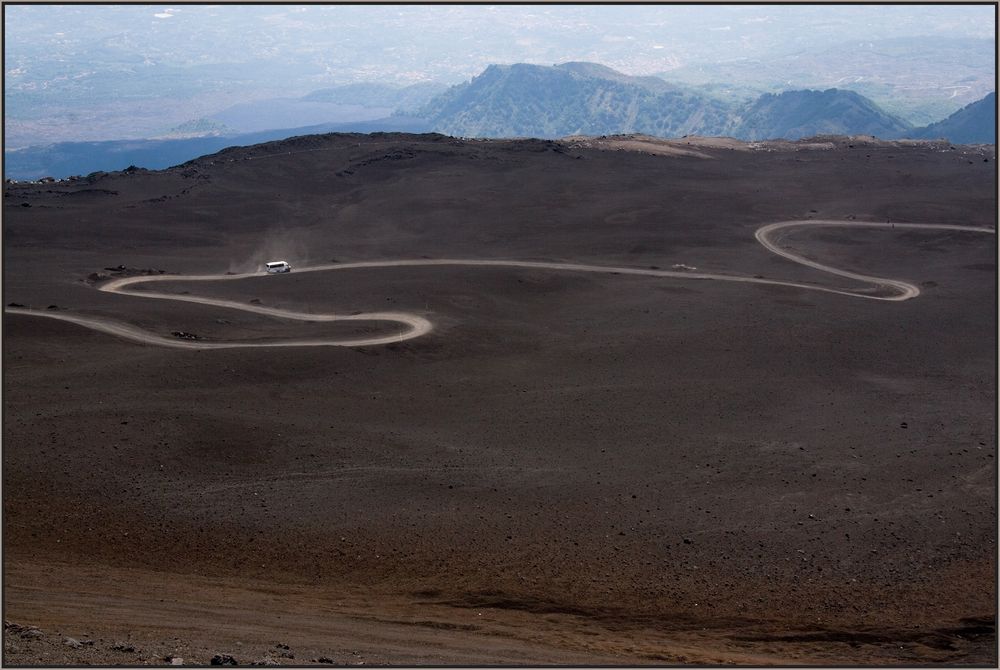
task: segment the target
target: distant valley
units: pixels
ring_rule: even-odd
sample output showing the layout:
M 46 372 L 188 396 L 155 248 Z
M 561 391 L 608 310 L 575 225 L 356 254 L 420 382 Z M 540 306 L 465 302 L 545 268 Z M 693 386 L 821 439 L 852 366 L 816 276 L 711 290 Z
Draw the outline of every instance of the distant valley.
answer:
M 207 117 L 194 119 L 155 139 L 60 143 L 5 152 L 7 179 L 57 178 L 123 169 L 131 165 L 153 169 L 165 168 L 234 145 L 247 145 L 300 135 L 336 132 L 434 132 L 463 137 L 534 137 L 552 139 L 575 135 L 603 135 L 635 133 L 676 138 L 685 135 L 728 136 L 743 140 L 796 139 L 822 134 L 873 135 L 885 139 L 946 139 L 958 143 L 995 143 L 995 92 L 928 126 L 916 127 L 857 92 L 835 88 L 824 90 L 792 90 L 733 100 L 692 85 L 674 83 L 659 77 L 633 77 L 595 63 L 576 62 L 550 66 L 524 64 L 491 65 L 471 81 L 448 88 L 431 83 L 398 88 L 373 84 L 358 84 L 319 90 L 298 98 L 277 98 L 236 105 Z
M 994 40 L 923 36 L 846 42 L 817 49 L 805 49 L 770 57 L 742 57 L 723 62 L 694 64 L 659 73 L 661 77 L 677 83 L 729 96 L 747 91 L 778 93 L 789 90 L 838 88 L 851 90 L 875 101 L 881 108 L 919 127 L 942 119 L 966 105 L 980 99 L 994 89 L 995 76 L 995 44 Z
M 379 84 L 352 84 L 316 90 L 304 96 L 293 98 L 270 98 L 237 104 L 205 117 L 204 121 L 221 125 L 231 130 L 230 134 L 255 132 L 283 128 L 296 128 L 313 125 L 336 123 L 359 123 L 383 119 L 393 114 L 400 115 L 411 113 L 429 103 L 431 99 L 447 90 L 448 86 L 432 83 L 426 83 L 401 87 Z

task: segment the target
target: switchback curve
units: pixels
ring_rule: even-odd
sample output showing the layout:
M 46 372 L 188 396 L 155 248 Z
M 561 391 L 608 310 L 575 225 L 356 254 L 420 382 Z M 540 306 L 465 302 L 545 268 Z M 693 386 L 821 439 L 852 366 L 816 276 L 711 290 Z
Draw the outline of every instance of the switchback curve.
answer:
M 812 284 L 721 274 L 620 267 L 587 264 L 507 260 L 424 259 L 372 261 L 318 265 L 296 269 L 296 273 L 371 268 L 421 266 L 507 267 L 724 281 L 792 287 L 866 299 L 893 302 L 909 300 L 920 295 L 918 286 L 902 280 L 876 277 L 837 268 L 811 260 L 778 246 L 771 236 L 781 229 L 808 226 L 935 230 L 951 230 L 995 234 L 995 230 L 981 227 L 948 224 L 883 223 L 858 221 L 794 220 L 764 225 L 755 232 L 755 238 L 768 250 L 791 261 L 831 274 L 872 285 L 867 291 L 830 288 Z M 406 330 L 392 334 L 342 340 L 327 338 L 294 339 L 268 342 L 227 342 L 179 339 L 162 336 L 131 325 L 96 317 L 12 307 L 5 308 L 6 313 L 45 317 L 70 322 L 140 343 L 186 349 L 212 349 L 307 346 L 373 346 L 404 341 L 425 335 L 433 329 L 433 324 L 422 316 L 403 312 L 376 312 L 346 315 L 299 312 L 198 296 L 126 290 L 129 286 L 160 281 L 230 281 L 262 276 L 259 272 L 217 275 L 163 275 L 120 278 L 101 285 L 98 290 L 148 298 L 189 302 L 239 310 L 287 319 L 312 322 L 355 321 L 387 321 L 401 324 Z

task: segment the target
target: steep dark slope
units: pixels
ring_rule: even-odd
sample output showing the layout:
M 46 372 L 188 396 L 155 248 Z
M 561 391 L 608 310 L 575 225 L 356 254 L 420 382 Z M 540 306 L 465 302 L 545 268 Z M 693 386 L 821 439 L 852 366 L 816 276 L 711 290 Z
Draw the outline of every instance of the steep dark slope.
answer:
M 985 143 L 996 144 L 996 93 L 994 92 L 954 113 L 945 119 L 908 133 L 907 136 L 915 139 L 930 139 L 945 138 L 955 143 L 968 144 Z
M 501 665 L 554 665 L 795 665 L 996 667 L 996 277 L 995 236 L 960 232 L 849 228 L 790 232 L 781 242 L 828 264 L 919 284 L 920 297 L 894 305 L 794 287 L 519 268 L 416 266 L 298 272 L 311 264 L 400 259 L 523 259 L 698 270 L 841 287 L 852 284 L 766 252 L 753 236 L 764 223 L 797 219 L 995 223 L 995 150 L 837 142 L 828 150 L 698 143 L 706 158 L 581 147 L 541 140 L 471 142 L 435 135 L 324 135 L 235 149 L 164 172 L 130 171 L 72 183 L 7 185 L 4 203 L 4 301 L 205 338 L 254 341 L 385 329 L 376 322 L 294 324 L 262 314 L 102 292 L 80 278 L 119 264 L 191 275 L 253 269 L 261 260 L 288 259 L 297 271 L 234 281 L 162 284 L 160 290 L 316 313 L 399 311 L 424 315 L 436 326 L 426 337 L 383 346 L 185 351 L 138 344 L 53 319 L 10 313 L 4 317 L 4 617 L 45 631 L 40 639 L 13 637 L 3 659 L 14 666 L 119 663 L 180 653 L 195 666 L 224 651 L 247 667 L 280 640 L 302 663 L 323 655 L 356 665 Z M 98 640 L 78 650 L 64 644 L 64 634 Z M 69 659 L 42 657 L 47 640 Z M 472 653 L 453 655 L 456 638 Z M 137 652 L 110 648 L 125 639 Z

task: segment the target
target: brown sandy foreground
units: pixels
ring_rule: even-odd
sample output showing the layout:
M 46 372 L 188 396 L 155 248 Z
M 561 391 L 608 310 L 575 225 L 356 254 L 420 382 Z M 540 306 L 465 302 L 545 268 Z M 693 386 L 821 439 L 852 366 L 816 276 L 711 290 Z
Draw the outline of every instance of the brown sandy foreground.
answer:
M 832 267 L 909 282 L 921 290 L 913 300 L 890 302 L 784 286 L 508 267 L 398 266 L 272 275 L 220 282 L 157 282 L 157 291 L 319 314 L 405 311 L 434 324 L 422 337 L 376 346 L 189 350 L 142 344 L 35 314 L 5 313 L 3 467 L 5 664 L 208 664 L 216 655 L 247 664 L 906 664 L 996 664 L 996 236 L 973 231 L 893 229 L 788 228 L 777 241 L 786 249 Z M 63 182 L 5 184 L 3 304 L 123 323 L 163 336 L 185 332 L 201 342 L 370 337 L 395 333 L 392 321 L 312 322 L 171 300 L 97 291 L 109 278 L 143 272 L 190 275 L 247 272 L 278 258 L 298 267 L 390 259 L 499 259 L 691 270 L 863 291 L 866 286 L 781 258 L 753 239 L 765 223 L 807 219 L 995 226 L 995 149 L 840 138 L 748 145 L 694 138 L 668 144 L 644 137 L 503 141 L 379 134 L 307 137 L 228 151 L 159 173 L 136 170 Z

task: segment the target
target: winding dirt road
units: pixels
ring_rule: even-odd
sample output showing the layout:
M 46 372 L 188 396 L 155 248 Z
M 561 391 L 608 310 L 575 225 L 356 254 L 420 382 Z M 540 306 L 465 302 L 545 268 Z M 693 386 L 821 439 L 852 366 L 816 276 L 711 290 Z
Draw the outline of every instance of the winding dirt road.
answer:
M 792 261 L 827 273 L 869 284 L 872 288 L 854 291 L 801 283 L 731 275 L 569 263 L 504 260 L 427 259 L 372 261 L 319 265 L 295 269 L 297 273 L 383 267 L 434 266 L 508 267 L 580 272 L 591 272 L 763 284 L 792 287 L 866 299 L 896 302 L 912 299 L 921 294 L 918 287 L 905 281 L 871 276 L 832 267 L 806 258 L 778 246 L 771 236 L 786 228 L 811 226 L 828 227 L 853 227 L 961 231 L 995 234 L 995 230 L 982 227 L 944 224 L 883 223 L 851 221 L 798 220 L 767 224 L 756 231 L 755 238 L 768 250 Z M 430 332 L 434 324 L 421 316 L 403 312 L 374 312 L 349 315 L 306 313 L 246 304 L 234 301 L 165 293 L 127 291 L 129 286 L 160 281 L 231 281 L 261 276 L 259 272 L 218 275 L 174 275 L 140 276 L 117 279 L 101 285 L 98 290 L 157 299 L 189 302 L 251 312 L 279 318 L 312 322 L 355 321 L 386 321 L 398 323 L 408 329 L 398 333 L 345 340 L 325 338 L 287 340 L 268 342 L 226 342 L 180 339 L 163 336 L 126 324 L 101 318 L 12 307 L 5 308 L 6 313 L 38 316 L 71 322 L 102 332 L 145 344 L 187 349 L 210 349 L 309 346 L 372 346 L 414 339 Z

